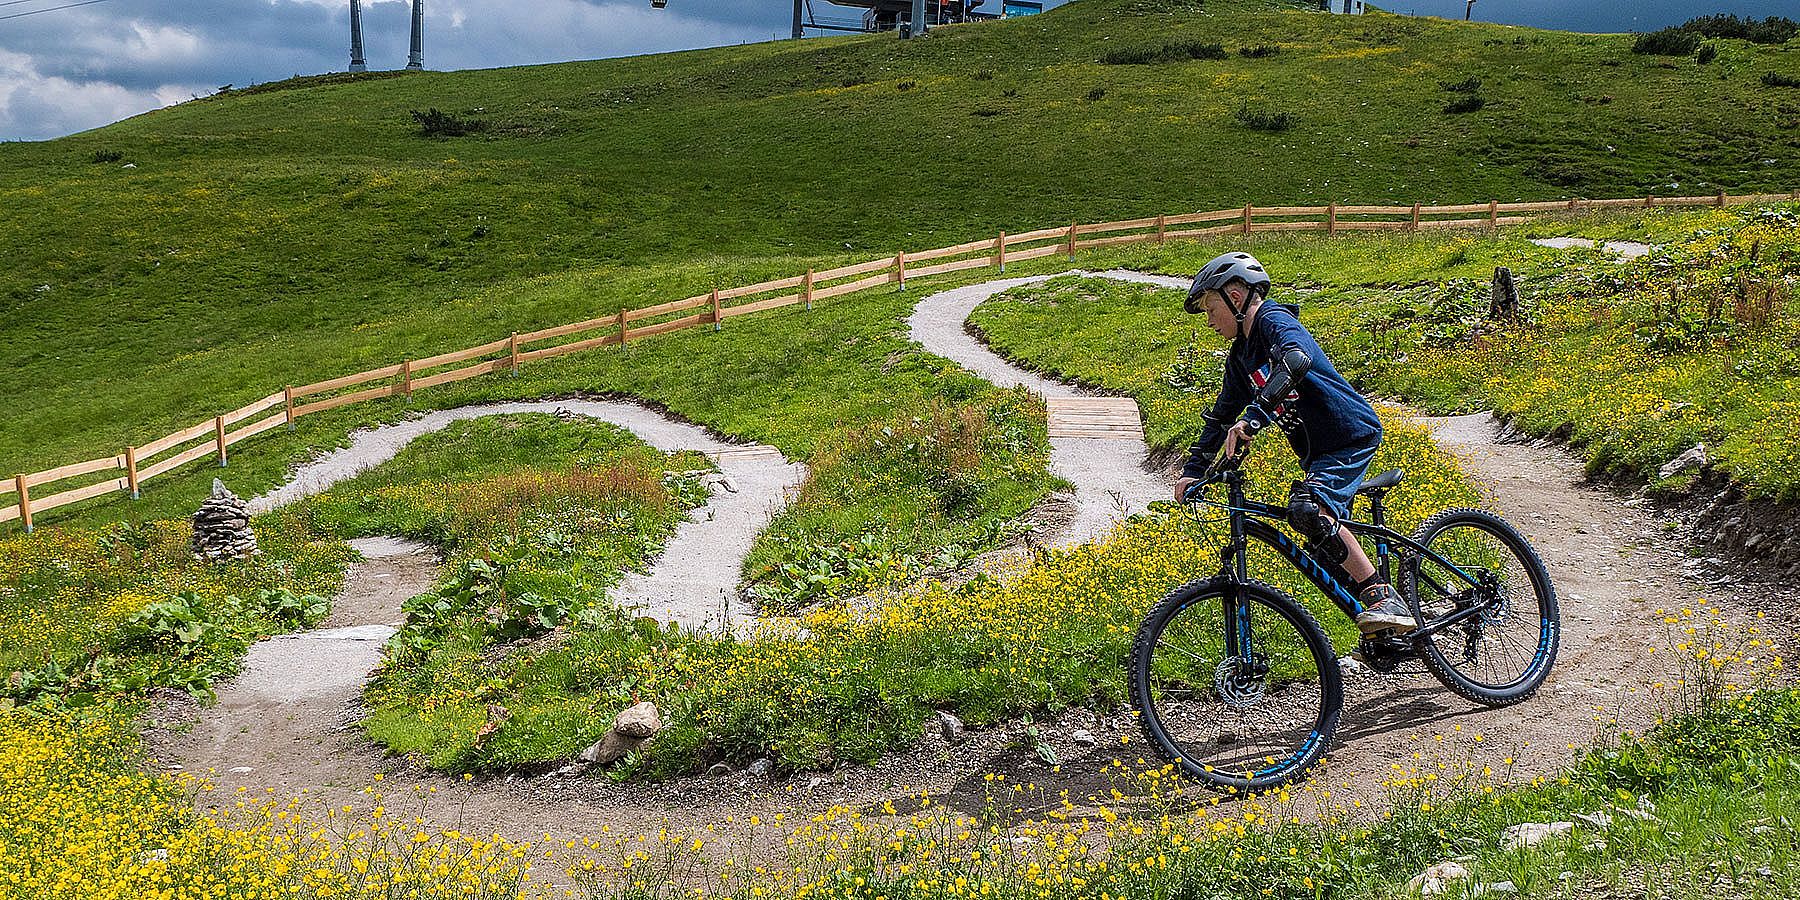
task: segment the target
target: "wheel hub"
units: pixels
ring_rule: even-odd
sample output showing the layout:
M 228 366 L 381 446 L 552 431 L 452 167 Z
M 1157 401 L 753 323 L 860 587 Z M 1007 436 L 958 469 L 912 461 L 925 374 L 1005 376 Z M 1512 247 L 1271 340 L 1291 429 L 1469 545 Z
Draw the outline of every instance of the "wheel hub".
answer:
M 1258 660 L 1253 663 L 1237 656 L 1221 660 L 1215 671 L 1215 689 L 1218 695 L 1226 704 L 1235 708 L 1247 708 L 1259 702 L 1264 695 L 1266 686 L 1264 678 L 1268 668 Z

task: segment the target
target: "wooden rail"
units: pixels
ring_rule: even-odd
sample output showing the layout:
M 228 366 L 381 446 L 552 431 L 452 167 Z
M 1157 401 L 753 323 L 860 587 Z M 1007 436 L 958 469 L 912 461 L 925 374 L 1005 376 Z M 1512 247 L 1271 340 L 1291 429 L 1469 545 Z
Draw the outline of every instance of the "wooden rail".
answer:
M 478 345 L 282 390 L 239 408 L 113 455 L 0 480 L 0 497 L 10 497 L 10 505 L 0 506 L 0 523 L 19 519 L 28 531 L 44 511 L 117 491 L 137 498 L 143 482 L 211 456 L 225 466 L 230 446 L 309 415 L 369 400 L 411 396 L 416 391 L 501 371 L 517 372 L 523 364 L 703 325 L 718 329 L 730 318 L 802 303 L 809 310 L 815 302 L 879 286 L 961 270 L 994 267 L 1093 248 L 1258 232 L 1318 231 L 1333 235 L 1345 231 L 1493 228 L 1527 222 L 1540 215 L 1596 209 L 1719 206 L 1800 200 L 1800 193 L 1733 195 L 1722 192 L 1706 196 L 1478 203 L 1434 206 L 1408 204 L 1243 207 L 1152 216 L 1102 223 L 1077 222 L 1015 234 L 1005 232 L 941 248 L 897 252 L 891 256 L 737 287 L 717 288 L 696 296 L 618 311 L 588 320 L 519 333 Z M 43 496 L 32 488 L 104 473 L 103 479 Z M 527 350 L 530 345 L 578 336 L 575 340 Z M 236 429 L 231 427 L 271 410 L 276 412 Z

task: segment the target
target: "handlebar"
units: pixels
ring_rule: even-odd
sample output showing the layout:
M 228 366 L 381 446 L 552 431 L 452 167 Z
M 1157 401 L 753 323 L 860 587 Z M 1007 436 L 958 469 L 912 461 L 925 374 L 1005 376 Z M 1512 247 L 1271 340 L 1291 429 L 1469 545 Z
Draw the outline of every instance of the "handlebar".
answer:
M 1235 454 L 1227 456 L 1222 446 L 1216 454 L 1201 478 L 1188 486 L 1184 494 L 1184 501 L 1194 503 L 1205 488 L 1223 479 L 1226 473 L 1237 470 L 1248 456 L 1250 444 L 1246 442 L 1240 446 Z

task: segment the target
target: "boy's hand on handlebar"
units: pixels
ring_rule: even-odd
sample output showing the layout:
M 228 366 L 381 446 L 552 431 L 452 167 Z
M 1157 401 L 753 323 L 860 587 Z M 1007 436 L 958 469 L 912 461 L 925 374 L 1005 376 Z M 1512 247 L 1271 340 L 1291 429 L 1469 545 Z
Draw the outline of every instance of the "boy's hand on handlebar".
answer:
M 1197 490 L 1199 486 L 1203 486 L 1205 482 L 1202 478 L 1182 477 L 1176 483 L 1174 491 L 1175 498 L 1178 503 L 1190 502 L 1193 498 L 1189 496 L 1189 492 Z
M 1223 458 L 1229 459 L 1236 458 L 1242 450 L 1248 446 L 1255 436 L 1256 430 L 1252 428 L 1248 422 L 1240 420 L 1233 425 L 1226 433 L 1223 448 Z

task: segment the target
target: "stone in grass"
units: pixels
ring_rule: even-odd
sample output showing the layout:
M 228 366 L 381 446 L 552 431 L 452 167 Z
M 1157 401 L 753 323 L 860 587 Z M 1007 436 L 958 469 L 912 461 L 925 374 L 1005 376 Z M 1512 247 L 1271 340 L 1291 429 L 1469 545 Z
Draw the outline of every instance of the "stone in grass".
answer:
M 1660 479 L 1667 479 L 1691 469 L 1703 469 L 1709 464 L 1710 460 L 1704 443 L 1698 443 L 1691 448 L 1671 460 L 1660 468 L 1658 474 Z
M 601 740 L 586 748 L 579 757 L 584 762 L 601 765 L 608 765 L 622 758 L 659 732 L 663 727 L 658 710 L 651 701 L 641 701 L 619 713 L 612 726 Z
M 1534 846 L 1548 838 L 1566 836 L 1574 830 L 1574 823 L 1569 820 L 1549 823 L 1523 823 L 1510 826 L 1503 831 L 1501 838 L 1502 849 L 1511 849 Z
M 966 735 L 966 727 L 960 718 L 949 712 L 940 710 L 937 714 L 936 718 L 938 726 L 945 740 L 954 743 L 960 742 Z
M 1453 883 L 1468 879 L 1471 875 L 1465 867 L 1454 861 L 1444 861 L 1431 866 L 1413 877 L 1407 884 L 1407 891 L 1417 891 L 1421 896 L 1428 897 L 1445 893 Z
M 759 777 L 767 776 L 772 768 L 772 763 L 767 757 L 754 760 L 746 767 L 745 772 L 748 776 Z

